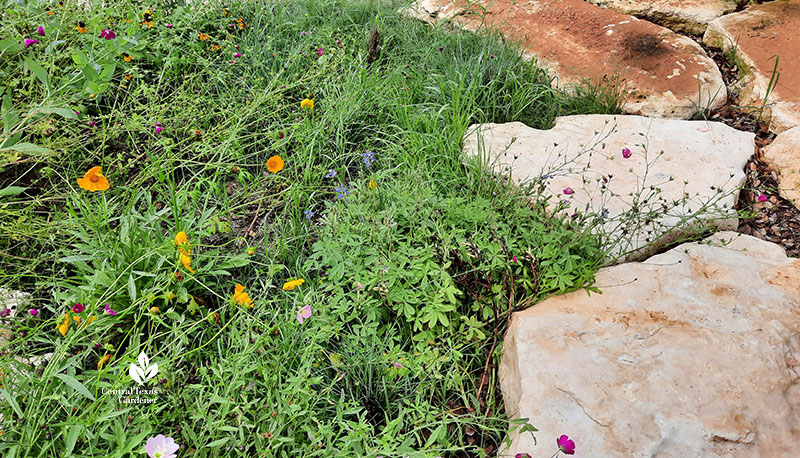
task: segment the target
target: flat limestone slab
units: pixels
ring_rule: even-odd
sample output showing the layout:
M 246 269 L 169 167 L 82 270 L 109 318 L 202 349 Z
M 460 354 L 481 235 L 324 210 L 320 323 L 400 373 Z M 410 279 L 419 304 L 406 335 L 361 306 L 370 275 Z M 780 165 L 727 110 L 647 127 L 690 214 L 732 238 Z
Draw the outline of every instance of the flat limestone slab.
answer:
M 565 433 L 577 442 L 575 457 L 632 458 L 796 458 L 800 435 L 800 260 L 786 257 L 780 246 L 751 237 L 729 232 L 716 234 L 708 243 L 687 243 L 640 263 L 630 263 L 599 270 L 596 280 L 603 293 L 588 295 L 583 290 L 551 298 L 513 315 L 503 345 L 499 376 L 507 414 L 514 418 L 525 418 L 540 431 L 535 433 L 537 447 L 529 433 L 511 433 L 512 445 L 502 456 L 524 453 L 548 457 L 557 437 Z M 723 238 L 732 242 L 726 247 L 716 241 Z
M 777 85 L 774 90 L 767 98 L 767 108 L 764 114 L 770 120 L 770 130 L 778 133 L 800 124 L 800 0 L 780 0 L 753 6 L 744 11 L 724 16 L 710 23 L 703 37 L 704 42 L 710 46 L 725 49 L 735 47 L 738 55 L 748 74 L 738 85 L 740 105 L 745 106 L 759 107 L 763 104 L 775 66 L 775 55 L 779 56 L 778 70 L 780 74 Z
M 764 148 L 764 157 L 769 164 L 778 171 L 780 183 L 780 187 L 779 191 L 782 196 L 791 201 L 796 207 L 800 208 L 800 125 L 778 134 L 771 144 Z
M 537 62 L 558 77 L 560 84 L 578 83 L 585 79 L 598 82 L 620 76 L 629 94 L 622 106 L 627 113 L 658 117 L 688 119 L 701 107 L 717 108 L 723 105 L 728 94 L 718 67 L 694 41 L 657 25 L 579 0 L 481 0 L 469 6 L 462 0 L 419 0 L 403 13 L 431 23 L 447 21 L 468 30 L 478 30 L 483 24 L 479 8 L 488 8 L 484 25 L 497 29 L 510 40 L 520 41 L 528 54 L 537 58 Z
M 708 23 L 721 16 L 736 10 L 736 2 L 732 0 L 587 0 L 594 4 L 612 9 L 623 14 L 627 14 L 650 21 L 670 29 L 700 35 L 706 30 Z
M 738 222 L 734 209 L 739 189 L 745 179 L 743 168 L 755 149 L 753 134 L 739 131 L 717 122 L 656 119 L 630 115 L 582 115 L 558 118 L 551 130 L 539 130 L 517 123 L 472 125 L 463 141 L 465 155 L 483 157 L 496 172 L 508 173 L 515 184 L 542 186 L 543 195 L 548 197 L 551 210 L 563 201 L 567 215 L 576 213 L 592 218 L 594 232 L 606 235 L 604 240 L 612 255 L 627 259 L 638 259 L 674 240 L 697 221 L 732 230 L 736 229 Z M 704 211 L 703 207 L 717 207 L 716 212 Z

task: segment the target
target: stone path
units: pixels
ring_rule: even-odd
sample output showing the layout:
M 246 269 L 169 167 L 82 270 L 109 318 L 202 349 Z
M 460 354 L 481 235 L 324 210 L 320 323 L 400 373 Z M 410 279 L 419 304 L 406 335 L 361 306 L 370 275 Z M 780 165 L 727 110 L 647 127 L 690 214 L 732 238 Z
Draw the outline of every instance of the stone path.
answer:
M 800 438 L 800 260 L 787 258 L 779 246 L 751 237 L 729 232 L 718 234 L 707 243 L 687 243 L 641 263 L 624 264 L 599 271 L 596 282 L 604 294 L 587 295 L 583 290 L 551 298 L 513 316 L 504 343 L 499 377 L 508 415 L 526 418 L 538 429 L 536 447 L 530 433 L 512 433 L 512 446 L 503 457 L 522 452 L 537 456 L 563 433 L 577 441 L 576 457 L 630 458 L 635 457 L 684 458 L 696 457 L 795 458 Z M 728 245 L 719 244 L 719 239 L 734 240 Z
M 744 11 L 724 16 L 711 23 L 703 38 L 704 42 L 711 46 L 725 49 L 734 48 L 743 68 L 745 78 L 737 85 L 741 104 L 756 107 L 762 107 L 775 67 L 775 55 L 779 56 L 778 68 L 779 76 L 777 85 L 767 98 L 766 117 L 770 120 L 770 131 L 781 132 L 795 126 L 800 125 L 800 0 L 774 1 L 751 7 Z
M 590 219 L 590 230 L 603 234 L 612 255 L 624 260 L 643 259 L 679 235 L 692 211 L 714 201 L 723 212 L 694 219 L 716 224 L 717 230 L 736 229 L 772 239 L 776 227 L 800 231 L 800 214 L 789 201 L 800 202 L 800 0 L 771 1 L 740 11 L 737 0 L 494 0 L 419 0 L 404 12 L 432 24 L 443 23 L 478 32 L 486 25 L 521 43 L 526 53 L 557 77 L 557 84 L 622 79 L 629 93 L 620 116 L 575 116 L 559 118 L 551 130 L 536 130 L 519 123 L 473 125 L 464 138 L 465 155 L 480 156 L 518 185 L 539 187 L 552 210 Z M 702 243 L 684 244 L 639 263 L 628 262 L 599 271 L 596 285 L 604 294 L 577 292 L 548 299 L 513 316 L 504 343 L 499 375 L 508 416 L 529 418 L 541 445 L 567 433 L 578 443 L 576 457 L 710 457 L 785 458 L 798 456 L 800 425 L 800 260 L 788 258 L 780 245 L 732 232 L 721 232 Z M 716 117 L 739 111 L 729 105 L 715 112 L 729 98 L 763 118 L 777 137 L 766 147 L 773 135 L 760 128 L 757 148 L 753 136 L 716 122 L 653 119 L 642 117 L 687 119 L 705 107 Z M 735 56 L 739 80 L 726 87 L 717 66 L 693 39 L 678 33 L 703 34 L 704 44 Z M 745 193 L 759 219 L 757 227 L 733 214 L 745 176 L 753 189 Z M 540 454 L 530 433 L 511 432 L 511 446 L 500 455 Z M 638 213 L 644 216 L 645 225 L 620 225 L 620 216 Z M 765 176 L 787 201 L 757 190 Z M 780 55 L 777 85 L 769 87 L 776 55 Z M 787 209 L 765 215 L 765 207 Z M 736 239 L 725 247 L 721 239 Z
M 734 209 L 745 176 L 742 170 L 755 149 L 753 134 L 738 131 L 720 123 L 645 118 L 640 116 L 584 115 L 559 118 L 551 130 L 537 130 L 520 123 L 492 124 L 473 126 L 464 141 L 464 151 L 470 156 L 483 155 L 497 172 L 507 171 L 516 184 L 543 183 L 551 208 L 563 201 L 566 214 L 585 213 L 597 217 L 595 232 L 607 235 L 610 255 L 619 256 L 628 253 L 627 260 L 640 258 L 675 240 L 676 229 L 687 228 L 704 219 L 724 229 L 736 230 L 739 218 Z M 710 206 L 717 207 L 716 212 L 700 210 Z
M 483 22 L 474 5 L 489 6 L 485 19 L 486 25 L 496 28 L 512 40 L 520 40 L 528 53 L 538 59 L 538 63 L 557 76 L 560 84 L 575 84 L 587 79 L 595 83 L 619 76 L 624 77 L 624 87 L 630 93 L 624 102 L 625 112 L 649 116 L 688 119 L 698 111 L 698 107 L 716 109 L 724 104 L 727 93 L 720 71 L 699 45 L 692 40 L 660 26 L 587 3 L 583 0 L 483 0 L 470 7 L 462 0 L 455 4 L 450 0 L 419 0 L 405 14 L 433 23 L 449 20 L 468 30 L 478 30 Z

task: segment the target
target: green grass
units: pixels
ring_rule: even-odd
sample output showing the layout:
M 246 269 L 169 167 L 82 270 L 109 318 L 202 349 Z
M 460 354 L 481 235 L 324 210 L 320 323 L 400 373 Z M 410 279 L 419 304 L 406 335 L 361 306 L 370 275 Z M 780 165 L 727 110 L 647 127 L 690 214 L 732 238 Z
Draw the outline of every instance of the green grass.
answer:
M 125 1 L 102 10 L 44 4 L 7 7 L 1 36 L 41 39 L 30 49 L 2 41 L 3 129 L 0 146 L 0 246 L 2 285 L 31 293 L 31 303 L 1 323 L 13 331 L 0 362 L 4 377 L 0 450 L 4 456 L 143 456 L 144 440 L 159 433 L 176 438 L 183 456 L 477 456 L 496 452 L 508 428 L 495 378 L 505 320 L 513 310 L 554 294 L 589 286 L 603 257 L 597 241 L 564 221 L 552 218 L 474 163 L 461 160 L 461 139 L 471 123 L 519 121 L 545 129 L 561 114 L 617 112 L 619 100 L 601 87 L 585 86 L 569 94 L 552 88 L 549 76 L 496 37 L 438 30 L 396 15 L 397 4 L 358 1 L 298 0 L 181 7 L 174 5 L 156 9 L 153 29 L 139 24 L 145 6 Z M 154 404 L 129 405 L 106 391 L 135 388 L 127 370 L 142 351 L 159 365 L 159 375 L 147 385 L 159 390 Z M 110 183 L 109 191 L 89 193 L 75 180 L 99 164 Z M 86 305 L 81 322 L 62 336 L 55 328 L 76 302 Z M 184 230 L 191 245 L 191 272 L 182 267 L 173 237 Z M 242 284 L 254 302 L 253 309 L 231 303 L 235 285 Z M 32 370 L 21 359 L 53 352 L 48 364 Z M 285 169 L 271 174 L 264 163 L 275 154 L 285 159 Z M 306 282 L 292 291 L 282 290 L 283 283 L 299 277 Z M 313 315 L 301 325 L 295 315 L 306 304 Z M 114 41 L 97 38 L 105 26 L 117 31 Z M 313 111 L 299 108 L 306 96 L 315 100 Z M 87 35 L 73 30 L 78 20 L 86 23 Z M 97 365 L 103 354 L 114 355 L 99 371 Z M 36 26 L 45 25 L 47 36 L 37 37 Z M 117 315 L 102 314 L 107 302 Z M 374 164 L 363 156 L 374 151 Z

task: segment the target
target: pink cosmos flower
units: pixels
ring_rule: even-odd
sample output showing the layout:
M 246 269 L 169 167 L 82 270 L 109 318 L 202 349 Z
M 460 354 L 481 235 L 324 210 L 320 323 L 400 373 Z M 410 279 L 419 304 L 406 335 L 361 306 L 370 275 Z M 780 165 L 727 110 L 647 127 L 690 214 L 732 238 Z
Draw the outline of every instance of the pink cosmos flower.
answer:
M 43 27 L 44 26 L 39 26 L 37 30 L 38 35 L 43 36 L 45 36 L 45 31 Z
M 318 56 L 322 56 L 324 51 L 324 49 L 323 48 L 319 48 L 317 51 Z
M 622 154 L 624 158 L 629 158 L 631 155 L 632 154 L 630 149 L 626 147 L 622 149 Z
M 24 47 L 27 48 L 35 44 L 40 44 L 40 41 L 35 39 L 25 39 L 24 42 Z
M 574 190 L 570 187 L 568 187 L 563 190 L 563 193 L 567 195 L 571 195 L 574 194 Z
M 29 312 L 32 316 L 34 316 L 38 315 L 39 311 L 38 309 L 32 308 L 34 309 L 30 309 Z
M 570 439 L 567 435 L 562 435 L 557 439 L 557 443 L 559 450 L 565 454 L 569 455 L 573 455 L 575 452 L 575 445 L 574 441 Z
M 235 54 L 234 52 L 234 57 L 238 58 L 241 57 L 242 54 L 238 52 L 236 52 Z
M 297 319 L 301 325 L 305 321 L 303 320 L 310 318 L 312 314 L 312 309 L 310 305 L 306 305 L 297 312 Z
M 84 311 L 85 309 L 85 308 L 81 303 L 77 303 L 72 307 L 72 311 L 75 313 L 80 313 Z
M 179 449 L 179 445 L 175 443 L 173 438 L 159 434 L 157 436 L 148 438 L 144 449 L 150 458 L 177 458 L 175 453 Z
M 766 202 L 768 199 L 766 195 L 762 193 L 760 193 L 757 199 L 760 202 Z

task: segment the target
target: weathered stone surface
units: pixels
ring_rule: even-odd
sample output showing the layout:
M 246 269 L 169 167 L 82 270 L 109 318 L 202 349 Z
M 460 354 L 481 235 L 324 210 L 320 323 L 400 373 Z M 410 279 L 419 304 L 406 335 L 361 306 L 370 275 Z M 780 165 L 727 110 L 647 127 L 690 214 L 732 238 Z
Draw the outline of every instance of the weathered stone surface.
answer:
M 11 290 L 4 288 L 0 288 L 0 310 L 4 310 L 8 309 L 10 312 L 8 318 L 0 318 L 0 346 L 6 343 L 12 331 L 9 327 L 8 324 L 12 318 L 16 315 L 17 309 L 25 305 L 29 299 L 29 294 L 24 293 L 19 291 Z
M 767 98 L 767 107 L 764 113 L 765 118 L 770 118 L 770 131 L 781 132 L 795 126 L 800 125 L 800 32 L 800 0 L 770 2 L 751 7 L 744 11 L 724 16 L 710 23 L 702 40 L 710 46 L 725 49 L 735 48 L 740 61 L 745 68 L 744 78 L 737 85 L 741 106 L 759 107 L 763 105 L 775 66 L 775 55 L 779 56 L 778 68 L 779 78 L 776 86 Z
M 718 108 L 726 101 L 727 93 L 720 71 L 699 45 L 692 40 L 657 25 L 579 0 L 482 0 L 467 7 L 465 0 L 419 0 L 403 13 L 431 23 L 452 20 L 452 24 L 470 30 L 478 30 L 483 23 L 479 10 L 488 7 L 485 24 L 498 30 L 511 40 L 519 40 L 528 54 L 537 58 L 537 62 L 558 77 L 560 84 L 578 83 L 587 79 L 596 83 L 619 75 L 628 93 L 622 108 L 628 113 L 659 117 L 688 119 L 700 108 Z
M 769 164 L 778 171 L 780 183 L 780 194 L 789 200 L 793 202 L 796 207 L 800 208 L 800 125 L 790 129 L 777 135 L 773 142 L 764 149 L 764 157 Z
M 736 2 L 732 0 L 587 0 L 594 4 L 613 9 L 623 14 L 627 14 L 650 21 L 673 30 L 687 32 L 699 35 L 705 31 L 709 22 L 725 14 L 735 11 L 736 7 Z
M 669 233 L 673 228 L 688 229 L 695 219 L 727 229 L 735 229 L 738 223 L 734 209 L 739 189 L 744 182 L 743 168 L 754 151 L 754 136 L 715 122 L 656 119 L 625 115 L 583 115 L 558 118 L 551 130 L 537 130 L 521 123 L 489 124 L 471 127 L 463 141 L 466 155 L 485 157 L 493 168 L 502 173 L 510 172 L 511 180 L 518 184 L 542 184 L 552 210 L 559 201 L 565 201 L 567 214 L 595 215 L 594 232 L 607 234 L 606 242 L 612 255 L 629 254 L 622 259 L 639 259 L 676 238 L 680 231 Z M 624 224 L 634 213 L 643 215 L 652 210 L 652 223 L 640 226 L 648 217 L 639 216 Z M 716 212 L 702 211 L 703 207 L 714 203 L 718 208 Z M 624 158 L 623 148 L 630 149 L 630 158 Z M 575 193 L 564 194 L 567 187 Z
M 696 457 L 787 458 L 797 456 L 800 430 L 800 260 L 786 257 L 779 245 L 729 232 L 717 234 L 713 239 L 734 239 L 731 245 L 687 243 L 642 263 L 623 264 L 599 271 L 596 283 L 604 293 L 588 295 L 583 290 L 555 297 L 513 315 L 505 338 L 499 375 L 507 413 L 514 418 L 526 418 L 540 431 L 535 433 L 543 456 L 562 433 L 576 440 L 576 457 L 628 458 L 633 457 L 683 458 Z M 535 450 L 530 434 L 512 433 L 510 454 Z

